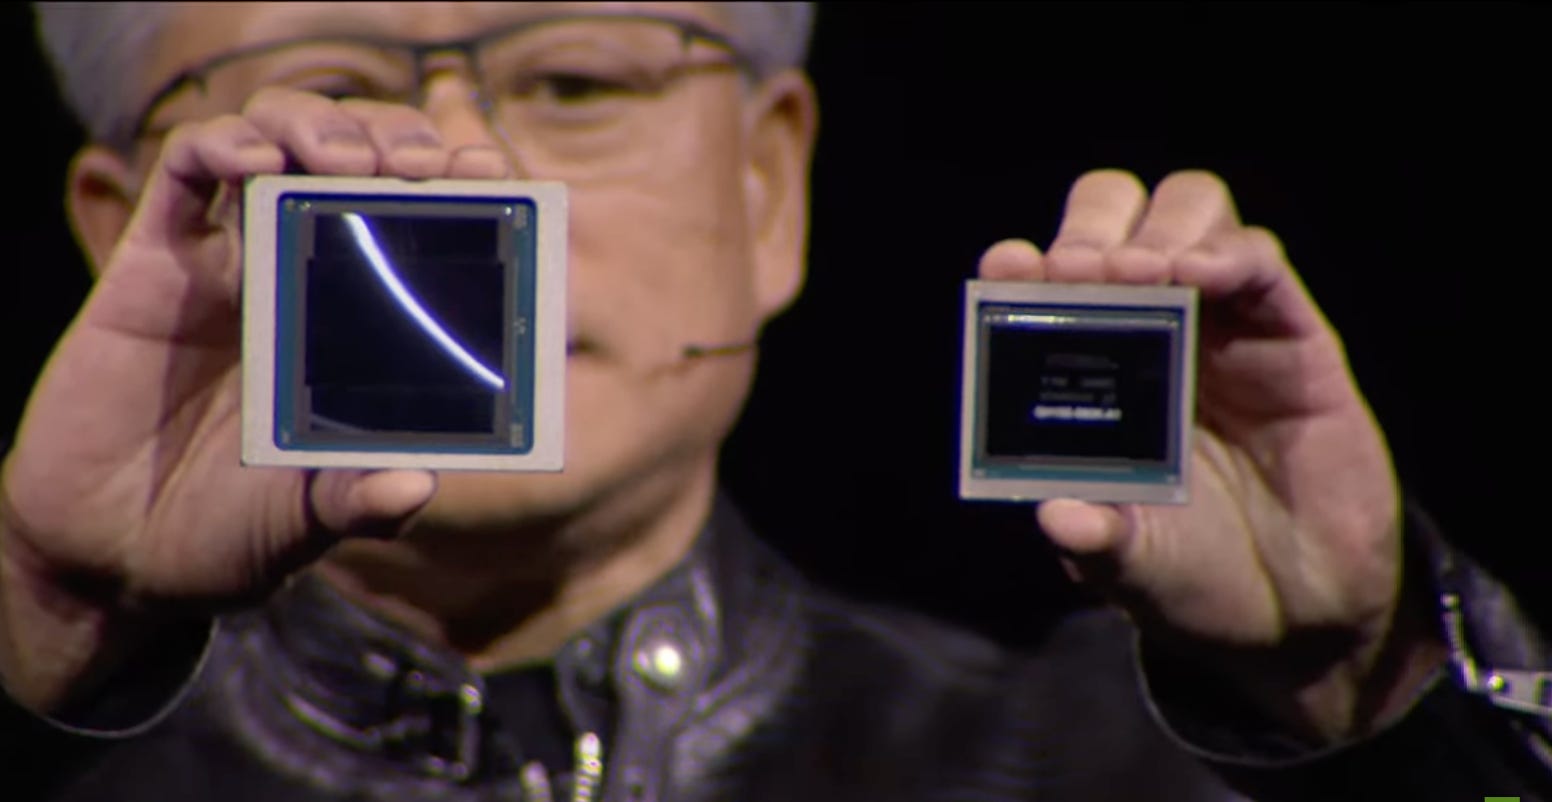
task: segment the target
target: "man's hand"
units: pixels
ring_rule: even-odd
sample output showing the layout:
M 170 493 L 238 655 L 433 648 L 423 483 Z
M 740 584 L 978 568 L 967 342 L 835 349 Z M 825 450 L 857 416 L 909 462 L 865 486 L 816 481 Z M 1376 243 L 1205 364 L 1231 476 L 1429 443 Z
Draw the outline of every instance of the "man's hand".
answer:
M 1061 550 L 1071 575 L 1102 590 L 1132 616 L 1148 640 L 1203 668 L 1204 682 L 1227 683 L 1232 692 L 1304 734 L 1332 740 L 1368 729 L 1438 661 L 1432 640 L 1405 627 L 1399 597 L 1401 562 L 1398 488 L 1384 438 L 1353 380 L 1338 337 L 1307 294 L 1272 233 L 1242 224 L 1227 189 L 1218 177 L 1197 171 L 1173 174 L 1150 196 L 1134 175 L 1102 170 L 1082 177 L 1072 188 L 1058 236 L 1045 254 L 1024 240 L 999 242 L 982 257 L 980 275 L 986 279 L 1086 283 L 1171 284 L 1197 287 L 1201 298 L 1201 326 L 1189 504 L 1182 506 L 1098 505 L 1063 499 L 1042 503 L 1038 523 Z
M 360 101 L 339 102 L 293 90 L 268 89 L 255 94 L 241 113 L 178 126 L 168 137 L 144 184 L 135 212 L 85 305 L 62 339 L 34 390 L 0 482 L 0 674 L 17 700 L 44 711 L 81 692 L 133 649 L 125 640 L 171 619 L 169 611 L 204 617 L 224 606 L 260 598 L 343 536 L 391 536 L 431 497 L 435 478 L 423 472 L 315 472 L 242 468 L 239 463 L 240 241 L 238 211 L 244 177 L 294 168 L 311 174 L 502 178 L 510 171 L 503 153 L 488 147 L 449 148 L 428 117 L 414 109 Z

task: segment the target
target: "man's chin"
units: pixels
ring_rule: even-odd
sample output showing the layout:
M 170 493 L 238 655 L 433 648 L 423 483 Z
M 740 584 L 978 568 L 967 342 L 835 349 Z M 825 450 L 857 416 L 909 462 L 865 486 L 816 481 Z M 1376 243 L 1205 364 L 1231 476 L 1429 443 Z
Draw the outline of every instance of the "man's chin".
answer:
M 417 528 L 444 533 L 496 533 L 527 529 L 563 526 L 566 520 L 578 514 L 589 503 L 588 485 L 579 475 L 563 472 L 547 473 L 443 472 L 438 475 L 437 493 L 419 516 Z

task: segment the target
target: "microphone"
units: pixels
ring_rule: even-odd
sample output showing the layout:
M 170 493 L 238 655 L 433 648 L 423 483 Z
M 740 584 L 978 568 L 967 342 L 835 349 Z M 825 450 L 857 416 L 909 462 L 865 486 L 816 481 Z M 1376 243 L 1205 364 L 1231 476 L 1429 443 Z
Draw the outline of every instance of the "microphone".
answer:
M 671 352 L 656 360 L 629 359 L 626 364 L 630 366 L 632 370 L 645 376 L 658 377 L 687 370 L 696 365 L 705 364 L 704 360 L 736 356 L 754 350 L 758 347 L 758 339 L 717 343 L 689 342 L 684 344 L 675 352 Z

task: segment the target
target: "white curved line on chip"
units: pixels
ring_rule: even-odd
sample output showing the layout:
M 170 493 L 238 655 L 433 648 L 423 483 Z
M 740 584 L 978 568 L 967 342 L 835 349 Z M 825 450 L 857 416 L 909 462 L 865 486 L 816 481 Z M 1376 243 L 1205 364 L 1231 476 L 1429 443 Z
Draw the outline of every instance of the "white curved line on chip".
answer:
M 353 235 L 357 245 L 379 279 L 403 309 L 450 355 L 481 380 L 498 390 L 504 389 L 504 380 L 476 359 L 459 343 L 420 305 L 411 292 L 403 285 L 382 251 L 366 221 L 358 213 L 349 212 L 341 214 Z

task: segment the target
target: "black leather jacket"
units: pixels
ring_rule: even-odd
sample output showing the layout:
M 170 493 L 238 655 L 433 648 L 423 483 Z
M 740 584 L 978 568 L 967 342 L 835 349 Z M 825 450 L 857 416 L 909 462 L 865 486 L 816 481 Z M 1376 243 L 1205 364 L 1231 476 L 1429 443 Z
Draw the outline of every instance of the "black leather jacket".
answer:
M 1168 671 L 1160 672 L 1151 699 L 1138 681 L 1131 629 L 1118 616 L 1101 612 L 1079 614 L 1054 629 L 1035 654 L 1017 654 L 952 627 L 904 612 L 846 602 L 809 586 L 747 531 L 732 508 L 722 502 L 689 559 L 642 596 L 572 640 L 554 661 L 555 685 L 570 735 L 601 734 L 601 764 L 583 769 L 581 784 L 601 776 L 590 798 L 615 802 L 671 800 L 1154 800 L 1216 802 L 1244 799 L 1228 781 L 1265 799 L 1478 799 L 1490 793 L 1528 793 L 1510 740 L 1495 741 L 1498 719 L 1441 679 L 1399 726 L 1363 744 L 1311 754 L 1233 712 L 1170 698 Z M 534 800 L 538 789 L 524 778 L 525 748 L 492 720 L 488 683 L 453 655 L 430 648 L 339 599 L 319 582 L 303 578 L 259 610 L 223 620 L 194 684 L 163 720 L 130 737 L 107 740 L 35 726 L 23 742 L 12 724 L 0 798 L 14 800 L 28 778 L 38 799 L 130 802 L 201 800 Z M 548 780 L 555 799 L 573 799 L 574 773 Z

